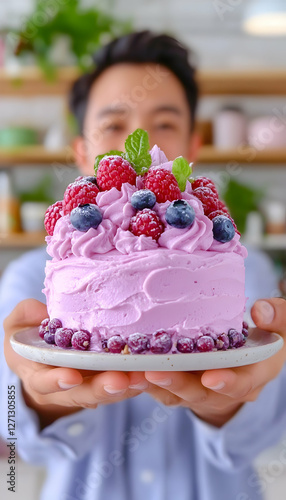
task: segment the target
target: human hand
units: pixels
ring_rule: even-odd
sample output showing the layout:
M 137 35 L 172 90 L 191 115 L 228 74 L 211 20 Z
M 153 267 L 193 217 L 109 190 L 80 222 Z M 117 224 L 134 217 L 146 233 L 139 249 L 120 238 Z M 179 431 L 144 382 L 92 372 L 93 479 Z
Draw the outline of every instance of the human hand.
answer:
M 29 327 L 38 326 L 44 318 L 48 316 L 46 306 L 37 300 L 30 299 L 20 302 L 4 322 L 5 335 L 4 348 L 7 364 L 21 379 L 27 404 L 38 412 L 44 426 L 58 418 L 83 408 L 95 408 L 100 404 L 107 404 L 133 397 L 149 385 L 142 374 L 133 372 L 127 373 L 111 371 L 107 372 L 81 371 L 71 368 L 55 367 L 28 360 L 17 354 L 11 347 L 10 338 L 13 333 Z
M 286 360 L 286 301 L 282 299 L 257 300 L 252 309 L 252 316 L 257 327 L 267 331 L 279 333 L 284 339 L 284 346 L 277 354 L 266 360 L 250 365 L 236 368 L 211 370 L 203 372 L 146 372 L 145 377 L 150 383 L 147 391 L 156 399 L 167 405 L 179 405 L 190 409 L 203 420 L 215 426 L 219 427 L 230 420 L 245 402 L 255 401 L 264 386 L 278 375 Z

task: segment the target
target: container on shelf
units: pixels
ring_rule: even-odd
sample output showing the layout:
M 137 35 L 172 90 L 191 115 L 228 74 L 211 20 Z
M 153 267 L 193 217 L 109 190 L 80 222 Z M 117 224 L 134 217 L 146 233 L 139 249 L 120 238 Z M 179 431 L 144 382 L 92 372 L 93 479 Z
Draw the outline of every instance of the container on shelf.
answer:
M 266 224 L 265 228 L 267 234 L 284 234 L 286 231 L 286 206 L 282 202 L 274 200 L 270 200 L 272 201 L 267 201 L 264 205 L 264 212 Z
M 15 197 L 13 187 L 12 177 L 10 172 L 4 170 L 0 172 L 0 234 L 4 235 L 17 232 L 20 230 L 19 202 L 17 198 Z
M 216 148 L 225 150 L 228 149 L 234 149 L 246 143 L 247 122 L 246 117 L 241 109 L 233 106 L 229 106 L 221 109 L 216 115 L 213 122 L 214 144 Z
M 258 118 L 253 120 L 249 123 L 247 132 L 248 140 L 249 145 L 259 150 L 272 149 L 284 149 L 286 145 L 286 123 L 282 119 L 277 116 L 273 115 L 274 116 L 266 116 Z
M 21 206 L 21 220 L 22 230 L 26 232 L 35 232 L 44 231 L 44 219 L 45 213 L 49 205 L 48 203 L 44 202 L 24 202 Z

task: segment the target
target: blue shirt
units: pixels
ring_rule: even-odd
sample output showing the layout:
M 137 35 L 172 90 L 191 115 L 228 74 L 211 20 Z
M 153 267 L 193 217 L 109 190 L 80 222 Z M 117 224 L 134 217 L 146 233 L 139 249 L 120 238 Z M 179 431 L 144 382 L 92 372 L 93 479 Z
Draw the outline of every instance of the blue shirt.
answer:
M 189 410 L 181 407 L 165 407 L 146 394 L 112 405 L 100 406 L 96 409 L 84 409 L 70 416 L 61 418 L 40 432 L 37 413 L 26 406 L 22 396 L 20 382 L 16 375 L 7 367 L 2 349 L 0 355 L 0 432 L 3 438 L 7 439 L 7 385 L 16 385 L 17 415 L 17 450 L 25 461 L 47 466 L 47 478 L 40 500 L 147 500 L 219 500 L 261 500 L 260 484 L 252 467 L 251 463 L 260 451 L 279 439 L 286 426 L 286 400 L 280 396 L 285 392 L 286 370 L 282 371 L 279 377 L 266 386 L 255 403 L 246 403 L 228 423 L 219 429 L 204 423 Z M 19 301 L 29 297 L 44 301 L 42 291 L 46 254 L 44 249 L 38 249 L 26 254 L 9 266 L 1 281 L 0 298 L 0 310 L 1 322 Z

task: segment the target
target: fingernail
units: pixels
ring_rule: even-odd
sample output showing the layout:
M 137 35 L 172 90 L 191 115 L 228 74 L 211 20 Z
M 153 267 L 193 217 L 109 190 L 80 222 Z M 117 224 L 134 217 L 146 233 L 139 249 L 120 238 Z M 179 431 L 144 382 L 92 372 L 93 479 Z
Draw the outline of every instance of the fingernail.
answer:
M 224 388 L 226 384 L 223 381 L 213 386 L 204 384 L 204 386 L 212 390 L 220 390 Z
M 275 312 L 273 307 L 269 302 L 261 300 L 256 301 L 256 312 L 258 312 L 261 321 L 265 324 L 269 324 L 273 321 Z
M 129 389 L 138 390 L 140 391 L 146 389 L 148 386 L 148 382 L 141 382 L 141 383 L 133 385 L 131 385 L 130 384 Z
M 81 384 L 68 384 L 61 380 L 59 380 L 58 383 L 58 385 L 61 389 L 66 390 L 70 389 L 79 385 Z
M 108 386 L 104 386 L 104 390 L 109 394 L 113 395 L 118 394 L 122 394 L 127 391 L 126 390 L 126 389 L 121 390 L 117 389 L 116 389 L 113 387 L 109 385 Z
M 171 379 L 163 379 L 165 380 L 154 381 L 150 382 L 152 383 L 159 386 L 166 387 L 171 385 L 172 381 Z

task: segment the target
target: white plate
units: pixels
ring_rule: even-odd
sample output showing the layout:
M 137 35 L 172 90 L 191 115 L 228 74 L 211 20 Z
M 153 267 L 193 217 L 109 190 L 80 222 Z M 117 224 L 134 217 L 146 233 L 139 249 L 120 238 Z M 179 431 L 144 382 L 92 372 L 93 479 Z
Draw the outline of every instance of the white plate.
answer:
M 242 366 L 258 362 L 269 358 L 281 349 L 283 345 L 283 339 L 277 334 L 255 329 L 251 330 L 245 346 L 232 350 L 201 353 L 179 354 L 137 355 L 128 355 L 104 353 L 99 353 L 88 351 L 81 352 L 69 349 L 62 349 L 54 345 L 48 345 L 38 336 L 38 327 L 19 331 L 13 335 L 10 341 L 15 352 L 26 358 L 43 364 L 99 371 L 113 370 L 122 371 L 193 371 Z

